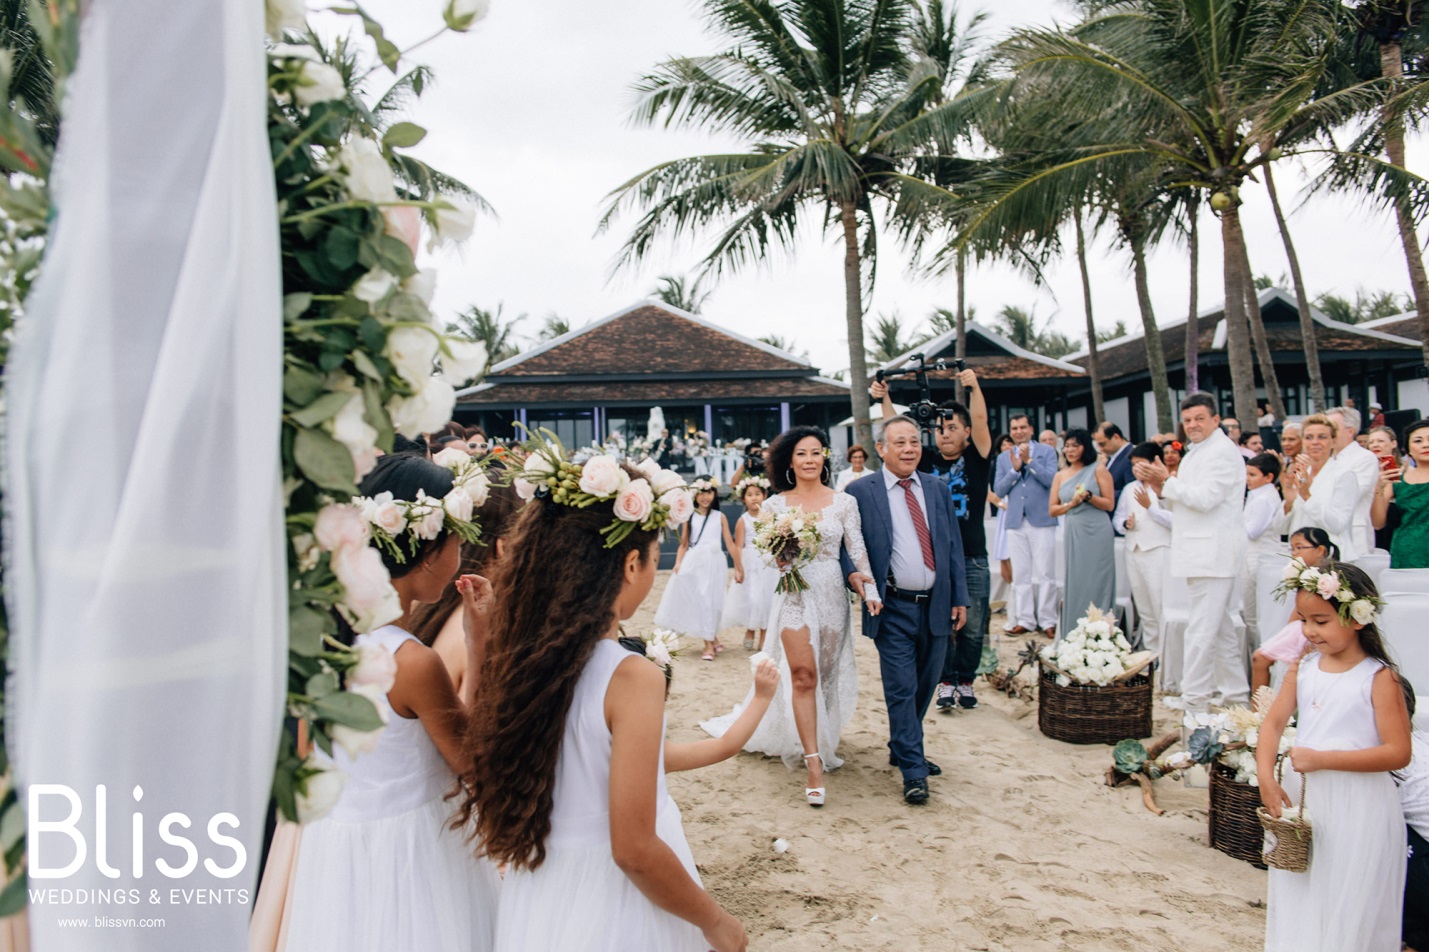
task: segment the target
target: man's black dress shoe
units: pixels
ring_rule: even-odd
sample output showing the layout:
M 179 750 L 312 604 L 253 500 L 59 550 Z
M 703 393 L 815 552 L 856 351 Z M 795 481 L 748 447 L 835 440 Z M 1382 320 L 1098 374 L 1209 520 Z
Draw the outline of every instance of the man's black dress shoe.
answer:
M 929 776 L 940 776 L 942 772 L 940 766 L 930 760 L 925 761 L 928 768 L 928 772 Z M 889 765 L 895 767 L 899 766 L 895 757 L 890 753 L 889 761 Z
M 926 780 L 921 779 L 905 780 L 903 785 L 904 791 L 903 795 L 906 802 L 910 804 L 922 804 L 927 802 L 929 798 L 929 792 Z

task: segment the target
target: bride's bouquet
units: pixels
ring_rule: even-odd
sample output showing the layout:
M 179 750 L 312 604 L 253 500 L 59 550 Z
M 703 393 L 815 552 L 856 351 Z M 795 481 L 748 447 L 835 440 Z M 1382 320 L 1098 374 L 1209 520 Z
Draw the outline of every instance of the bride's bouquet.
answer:
M 778 513 L 765 509 L 755 520 L 754 546 L 780 568 L 780 577 L 776 587 L 776 593 L 802 592 L 810 587 L 799 571 L 799 567 L 811 561 L 820 549 L 822 542 L 819 524 L 822 513 L 804 511 L 797 506 Z

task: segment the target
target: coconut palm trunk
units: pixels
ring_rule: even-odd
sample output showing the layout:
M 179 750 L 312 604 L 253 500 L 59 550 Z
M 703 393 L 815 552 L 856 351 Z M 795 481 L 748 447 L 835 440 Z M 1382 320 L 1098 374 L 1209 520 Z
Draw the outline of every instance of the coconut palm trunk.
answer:
M 1079 209 L 1075 217 L 1077 248 L 1076 248 L 1083 289 L 1085 319 L 1088 345 L 1088 370 L 1090 381 L 1094 416 L 1098 423 L 1106 419 L 1099 361 L 1097 335 L 1094 321 L 1092 295 L 1087 262 L 1084 231 L 1081 213 Z
M 1227 354 L 1232 387 L 1232 407 L 1237 419 L 1255 419 L 1255 399 L 1254 366 L 1243 289 L 1248 282 L 1253 285 L 1244 251 L 1244 236 L 1237 206 L 1233 203 L 1221 213 L 1225 298 L 1224 315 L 1227 325 Z
M 1312 412 L 1325 410 L 1327 405 L 1315 331 L 1298 257 L 1279 201 L 1270 163 L 1264 166 L 1265 181 L 1275 217 L 1285 249 L 1295 293 L 1309 381 Z
M 1429 366 L 1429 282 L 1407 197 L 1395 199 L 1395 216 L 1409 272 L 1426 366 Z M 1393 164 L 1405 168 L 1405 144 L 1402 118 L 1389 106 L 1384 117 L 1386 153 Z M 1381 45 L 1381 73 L 1398 87 L 1403 79 L 1402 46 L 1396 39 Z
M 1247 316 L 1263 382 L 1267 392 L 1267 401 L 1277 419 L 1285 420 L 1283 398 L 1258 299 L 1257 290 L 1251 277 L 1253 273 L 1248 256 L 1248 250 L 1243 240 L 1241 246 L 1244 280 L 1241 291 L 1245 295 Z M 1256 404 L 1253 420 L 1259 417 L 1259 410 Z M 1242 426 L 1249 427 L 1249 423 L 1242 418 Z
M 1139 239 L 1131 243 L 1133 256 L 1136 293 L 1143 325 L 1149 372 L 1157 414 L 1157 426 L 1159 431 L 1174 431 L 1175 425 L 1169 391 L 1169 385 L 1161 337 L 1155 318 L 1150 295 L 1144 247 Z
M 1190 268 L 1189 291 L 1189 310 L 1186 325 L 1185 354 L 1184 359 L 1185 389 L 1188 394 L 1199 390 L 1199 346 L 1198 301 L 1199 245 L 1198 220 L 1199 202 L 1192 201 L 1189 213 L 1189 226 L 1188 235 Z
M 870 417 L 869 379 L 864 341 L 860 261 L 855 202 L 846 199 L 840 206 L 845 243 L 845 262 L 846 324 L 850 361 L 849 381 L 852 412 L 855 422 L 855 442 L 871 450 L 873 441 Z

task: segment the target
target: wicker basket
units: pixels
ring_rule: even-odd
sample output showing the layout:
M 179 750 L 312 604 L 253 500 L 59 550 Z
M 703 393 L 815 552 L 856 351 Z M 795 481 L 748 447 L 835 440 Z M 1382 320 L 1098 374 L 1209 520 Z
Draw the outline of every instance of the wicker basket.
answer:
M 1268 868 L 1262 856 L 1264 831 L 1256 814 L 1261 802 L 1258 787 L 1247 783 L 1235 782 L 1233 770 L 1217 762 L 1210 768 L 1210 793 L 1209 830 L 1211 846 L 1232 857 L 1246 862 L 1260 869 Z
M 1266 848 L 1263 855 L 1266 862 L 1277 869 L 1293 872 L 1305 872 L 1309 866 L 1312 838 L 1312 823 L 1303 816 L 1306 802 L 1306 775 L 1302 773 L 1299 804 L 1302 814 L 1292 819 L 1271 816 L 1263 806 L 1257 809 L 1258 819 L 1266 834 Z M 1279 754 L 1276 765 L 1276 781 L 1282 783 L 1282 772 L 1285 755 Z
M 1152 734 L 1152 685 L 1154 664 L 1125 682 L 1104 686 L 1072 684 L 1063 687 L 1056 683 L 1056 674 L 1045 666 L 1041 666 L 1038 715 L 1038 726 L 1042 733 L 1051 738 L 1075 744 L 1115 744 L 1127 738 L 1146 738 Z

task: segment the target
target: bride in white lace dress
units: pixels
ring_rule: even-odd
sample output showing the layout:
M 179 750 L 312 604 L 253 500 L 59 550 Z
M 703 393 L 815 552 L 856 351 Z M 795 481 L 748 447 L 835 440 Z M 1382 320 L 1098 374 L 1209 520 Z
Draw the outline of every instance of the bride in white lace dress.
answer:
M 836 753 L 841 732 L 856 708 L 857 686 L 850 605 L 840 562 L 840 549 L 844 546 L 860 573 L 871 575 L 856 500 L 829 487 L 827 436 L 815 427 L 795 427 L 776 439 L 770 450 L 769 476 L 777 493 L 764 506 L 775 514 L 796 506 L 806 512 L 819 511 L 822 546 L 813 560 L 799 569 L 810 588 L 803 592 L 775 595 L 767 630 L 779 636 L 767 639 L 765 649 L 780 669 L 780 685 L 768 711 L 744 749 L 779 757 L 791 768 L 803 759 L 808 771 L 806 798 L 811 805 L 821 806 L 825 799 L 823 771 L 843 764 Z M 720 737 L 748 703 L 748 698 L 730 713 L 701 723 L 702 728 Z

